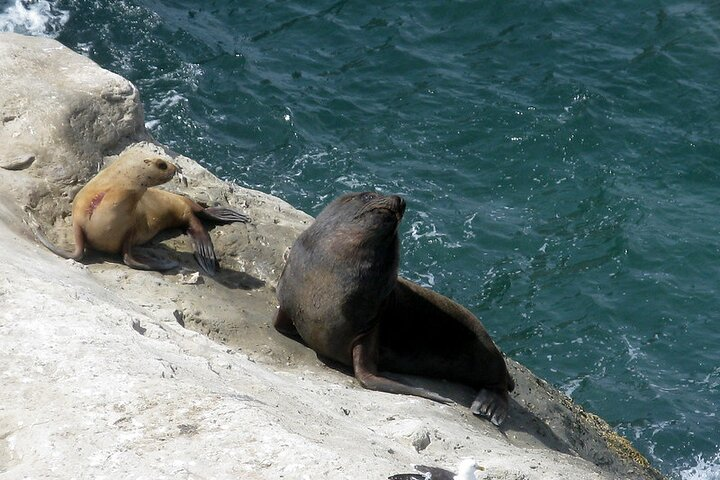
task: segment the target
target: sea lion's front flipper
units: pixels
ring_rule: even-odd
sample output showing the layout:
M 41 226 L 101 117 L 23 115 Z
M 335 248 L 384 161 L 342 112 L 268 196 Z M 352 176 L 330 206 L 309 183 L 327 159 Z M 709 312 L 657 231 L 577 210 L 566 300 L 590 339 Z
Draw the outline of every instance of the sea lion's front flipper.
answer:
M 471 410 L 473 414 L 487 417 L 494 425 L 499 426 L 507 419 L 509 405 L 507 391 L 499 391 L 483 388 L 478 393 L 471 406 Z
M 74 228 L 74 232 L 75 248 L 73 252 L 67 252 L 54 245 L 45 235 L 32 214 L 28 213 L 29 217 L 28 225 L 38 241 L 51 251 L 62 258 L 71 259 L 78 261 L 82 259 L 84 254 L 85 237 L 81 227 L 75 223 Z
M 281 308 L 279 308 L 274 320 L 273 325 L 276 330 L 284 335 L 294 338 L 301 338 L 299 333 L 296 328 L 290 316 Z
M 218 262 L 214 251 L 214 247 L 211 239 L 207 231 L 202 224 L 196 217 L 192 216 L 190 220 L 187 232 L 193 240 L 195 251 L 194 255 L 196 260 L 203 271 L 209 276 L 213 276 L 217 273 Z
M 363 335 L 356 340 L 352 349 L 352 359 L 354 372 L 355 376 L 362 386 L 368 389 L 390 393 L 412 395 L 429 399 L 438 402 L 448 404 L 453 404 L 453 401 L 438 394 L 419 387 L 413 387 L 389 378 L 379 375 L 377 368 L 377 332 L 371 331 L 370 333 Z
M 232 209 L 224 207 L 209 207 L 196 212 L 202 217 L 218 223 L 247 223 L 251 220 L 249 216 Z

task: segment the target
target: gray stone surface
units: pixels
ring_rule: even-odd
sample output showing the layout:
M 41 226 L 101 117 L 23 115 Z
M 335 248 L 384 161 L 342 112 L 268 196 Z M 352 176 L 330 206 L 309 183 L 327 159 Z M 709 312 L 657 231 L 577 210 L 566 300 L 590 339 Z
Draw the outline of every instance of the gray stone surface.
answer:
M 0 225 L 0 478 L 314 478 L 385 478 L 392 473 L 411 472 L 413 463 L 452 468 L 463 458 L 473 457 L 481 467 L 477 478 L 536 479 L 660 478 L 626 441 L 519 364 L 509 362 L 518 385 L 512 397 L 510 417 L 501 430 L 471 415 L 463 405 L 444 406 L 422 399 L 363 390 L 347 372 L 334 370 L 319 362 L 313 352 L 275 332 L 270 326 L 276 307 L 274 290 L 288 247 L 311 219 L 276 197 L 218 180 L 196 163 L 155 143 L 145 130 L 139 93 L 131 83 L 48 39 L 0 33 Z M 228 204 L 251 215 L 253 223 L 218 226 L 210 231 L 223 269 L 215 279 L 198 274 L 189 239 L 180 231 L 168 231 L 149 246 L 181 262 L 180 270 L 164 273 L 129 270 L 117 257 L 92 253 L 81 263 L 60 259 L 36 243 L 25 223 L 31 214 L 53 241 L 68 248 L 72 242 L 70 208 L 75 192 L 101 168 L 127 147 L 167 156 L 183 168 L 188 185 L 178 180 L 162 187 L 210 204 Z M 471 392 L 450 384 L 434 386 L 465 404 Z

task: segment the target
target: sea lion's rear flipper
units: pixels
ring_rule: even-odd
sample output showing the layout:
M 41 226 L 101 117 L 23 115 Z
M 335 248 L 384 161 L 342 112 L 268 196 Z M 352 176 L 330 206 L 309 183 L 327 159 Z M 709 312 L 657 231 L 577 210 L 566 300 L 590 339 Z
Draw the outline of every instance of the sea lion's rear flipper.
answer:
M 140 255 L 133 252 L 134 241 L 133 234 L 131 231 L 124 240 L 122 247 L 123 260 L 126 265 L 134 269 L 152 271 L 164 271 L 173 269 L 179 267 L 179 263 L 173 260 L 165 258 L 149 257 L 146 255 Z
M 208 207 L 197 212 L 198 215 L 206 219 L 219 223 L 247 223 L 251 220 L 249 216 L 232 209 L 224 207 Z
M 471 406 L 471 410 L 473 414 L 487 417 L 494 425 L 499 426 L 507 419 L 509 405 L 507 393 L 504 391 L 500 391 L 483 388 L 478 393 Z
M 197 262 L 203 271 L 209 276 L 213 276 L 217 273 L 218 263 L 214 250 L 214 247 L 211 239 L 207 231 L 202 224 L 196 217 L 192 216 L 190 220 L 187 232 L 193 241 L 195 251 L 194 255 Z
M 126 265 L 132 268 L 140 270 L 157 271 L 164 271 L 173 269 L 179 267 L 179 263 L 173 260 L 167 259 L 152 258 L 142 255 L 134 254 L 131 249 L 126 249 L 123 253 L 123 260 Z
M 34 217 L 28 211 L 29 220 L 27 223 L 37 240 L 51 251 L 62 258 L 71 259 L 78 261 L 82 259 L 84 254 L 85 237 L 81 227 L 76 224 L 74 226 L 74 232 L 75 248 L 73 252 L 66 252 L 52 243 L 45 235 Z
M 453 401 L 438 394 L 422 388 L 410 386 L 395 380 L 379 375 L 377 368 L 377 336 L 376 332 L 371 332 L 360 337 L 356 340 L 352 349 L 352 359 L 354 372 L 355 376 L 362 386 L 368 389 L 390 393 L 412 395 L 429 399 L 438 402 L 448 404 L 453 404 Z

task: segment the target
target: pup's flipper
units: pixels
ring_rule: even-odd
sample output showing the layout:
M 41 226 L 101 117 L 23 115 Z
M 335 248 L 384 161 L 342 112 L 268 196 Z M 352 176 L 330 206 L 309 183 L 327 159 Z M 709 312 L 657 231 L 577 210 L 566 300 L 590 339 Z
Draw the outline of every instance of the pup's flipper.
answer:
M 232 209 L 225 207 L 208 207 L 196 213 L 201 217 L 218 223 L 248 223 L 251 219 L 247 215 Z
M 192 217 L 190 221 L 190 225 L 187 231 L 188 235 L 192 238 L 194 245 L 194 256 L 201 269 L 209 276 L 213 276 L 217 273 L 218 263 L 215 253 L 212 241 L 207 231 L 200 221 L 196 217 Z
M 180 267 L 179 263 L 171 259 L 151 258 L 145 255 L 133 253 L 131 249 L 126 249 L 123 253 L 123 260 L 126 265 L 132 268 L 140 270 L 157 271 L 165 271 Z

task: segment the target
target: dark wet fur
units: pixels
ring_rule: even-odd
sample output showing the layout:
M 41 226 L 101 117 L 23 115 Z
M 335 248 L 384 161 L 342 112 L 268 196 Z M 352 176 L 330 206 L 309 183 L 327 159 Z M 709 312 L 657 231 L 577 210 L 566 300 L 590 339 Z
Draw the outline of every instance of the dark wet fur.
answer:
M 451 400 L 419 387 L 414 387 L 378 373 L 382 371 L 402 373 L 445 379 L 469 385 L 480 392 L 472 411 L 488 417 L 496 426 L 505 420 L 508 408 L 508 392 L 514 387 L 502 355 L 478 319 L 468 311 L 448 298 L 397 277 L 399 250 L 397 228 L 405 209 L 405 202 L 399 197 L 366 192 L 345 195 L 331 202 L 295 243 L 278 286 L 279 311 L 275 321 L 276 328 L 289 336 L 300 335 L 318 354 L 353 367 L 356 378 L 367 388 L 388 392 L 415 395 L 446 403 Z

